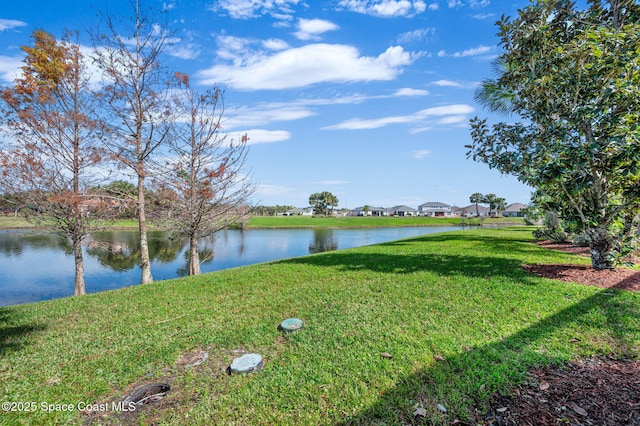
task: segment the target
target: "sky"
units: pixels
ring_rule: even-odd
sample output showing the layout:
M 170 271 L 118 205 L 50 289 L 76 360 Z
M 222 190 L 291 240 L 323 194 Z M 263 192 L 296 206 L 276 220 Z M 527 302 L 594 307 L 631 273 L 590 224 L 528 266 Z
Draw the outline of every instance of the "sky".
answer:
M 472 193 L 493 193 L 510 203 L 530 201 L 531 189 L 512 178 L 466 158 L 464 145 L 471 143 L 468 121 L 475 116 L 489 117 L 491 122 L 504 121 L 505 117 L 493 116 L 472 100 L 481 79 L 495 76 L 490 63 L 501 53 L 495 23 L 502 15 L 517 16 L 517 9 L 530 5 L 528 0 L 139 0 L 141 5 L 165 16 L 168 28 L 175 36 L 167 53 L 166 66 L 189 75 L 192 86 L 203 90 L 217 85 L 225 90 L 224 131 L 231 135 L 248 134 L 250 147 L 245 170 L 257 187 L 251 204 L 307 206 L 310 193 L 329 191 L 338 197 L 340 207 L 352 209 L 364 205 L 383 207 L 406 205 L 414 207 L 432 200 L 458 206 L 469 206 Z M 132 0 L 32 0 L 5 2 L 0 6 L 0 85 L 9 85 L 17 75 L 24 56 L 19 46 L 31 44 L 30 33 L 39 28 L 60 37 L 65 29 L 79 31 L 79 43 L 89 47 L 89 32 L 104 24 L 101 17 L 106 10 L 112 17 L 132 14 Z

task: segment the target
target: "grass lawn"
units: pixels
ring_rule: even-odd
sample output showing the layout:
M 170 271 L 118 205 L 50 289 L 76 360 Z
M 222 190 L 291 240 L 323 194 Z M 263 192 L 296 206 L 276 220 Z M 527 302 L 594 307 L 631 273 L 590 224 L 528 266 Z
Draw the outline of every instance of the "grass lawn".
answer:
M 173 387 L 164 399 L 127 414 L 109 409 L 95 413 L 96 424 L 174 424 L 265 425 L 406 424 L 413 421 L 412 411 L 421 406 L 427 410 L 427 420 L 439 425 L 467 419 L 471 407 L 484 407 L 490 395 L 527 379 L 524 371 L 534 366 L 564 363 L 573 358 L 601 354 L 638 359 L 640 352 L 640 294 L 608 290 L 534 277 L 519 267 L 523 263 L 589 263 L 588 259 L 544 249 L 530 243 L 531 228 L 503 228 L 453 232 L 221 271 L 193 278 L 178 279 L 86 296 L 0 308 L 0 376 L 2 401 L 34 402 L 31 412 L 10 412 L 0 415 L 0 424 L 75 424 L 88 420 L 77 407 L 121 400 L 133 386 L 153 382 L 167 382 Z M 243 350 L 262 354 L 266 363 L 261 371 L 246 375 L 226 375 L 225 369 Z M 181 355 L 206 349 L 210 360 L 187 370 L 176 362 Z M 302 318 L 304 329 L 284 336 L 275 327 L 287 317 Z M 438 410 L 438 403 L 447 408 L 446 414 Z M 386 351 L 392 358 L 380 357 Z
M 376 227 L 434 226 L 461 226 L 464 220 L 460 218 L 401 217 L 332 217 L 328 218 L 297 216 L 255 216 L 250 218 L 246 226 L 250 228 L 313 228 L 322 227 L 345 228 Z M 487 225 L 524 225 L 523 218 L 485 218 L 482 222 L 474 218 L 465 218 L 464 224 L 470 226 L 476 226 L 481 223 Z M 6 216 L 0 215 L 0 229 L 23 228 L 34 227 L 33 223 L 27 221 L 21 216 Z M 138 230 L 138 222 L 134 219 L 120 219 L 113 221 L 105 222 L 104 227 L 109 228 Z
M 330 217 L 286 216 L 258 216 L 250 218 L 248 226 L 258 228 L 315 227 L 392 227 L 415 226 L 461 226 L 464 221 L 460 218 L 405 217 Z M 486 218 L 482 222 L 488 225 L 492 224 L 523 225 L 524 223 L 523 218 Z M 480 222 L 474 218 L 465 218 L 464 223 L 470 226 L 478 225 Z

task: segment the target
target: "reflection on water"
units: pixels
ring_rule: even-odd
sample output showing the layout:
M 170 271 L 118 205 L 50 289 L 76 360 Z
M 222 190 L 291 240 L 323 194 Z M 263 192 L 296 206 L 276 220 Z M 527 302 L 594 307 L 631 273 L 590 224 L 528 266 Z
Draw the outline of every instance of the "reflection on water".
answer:
M 424 228 L 345 229 L 288 229 L 266 230 L 231 230 L 221 231 L 199 242 L 202 273 L 256 263 L 389 241 L 437 232 L 442 232 L 461 228 Z M 74 263 L 71 247 L 67 240 L 55 233 L 29 230 L 0 230 L 0 306 L 69 296 L 73 294 Z M 108 290 L 138 284 L 140 276 L 140 260 L 139 233 L 132 231 L 103 231 L 91 235 L 85 242 L 85 279 L 88 293 Z M 188 246 L 187 241 L 172 239 L 163 231 L 150 231 L 149 236 L 149 250 L 154 278 L 158 280 L 168 279 L 186 275 L 188 270 Z
M 309 246 L 309 253 L 312 254 L 336 250 L 338 249 L 338 242 L 337 238 L 334 234 L 334 230 L 327 228 L 319 228 L 314 230 L 314 237 Z

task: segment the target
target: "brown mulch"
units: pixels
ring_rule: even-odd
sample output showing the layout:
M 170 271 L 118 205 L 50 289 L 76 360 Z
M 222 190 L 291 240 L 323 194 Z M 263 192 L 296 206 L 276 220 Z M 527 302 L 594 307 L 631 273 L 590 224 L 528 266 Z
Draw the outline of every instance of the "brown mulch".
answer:
M 597 270 L 585 265 L 555 264 L 544 265 L 540 264 L 533 265 L 523 265 L 524 269 L 534 274 L 547 278 L 555 279 L 570 282 L 575 282 L 605 288 L 611 288 L 622 289 L 636 292 L 640 292 L 640 271 L 622 268 L 618 268 L 613 270 Z M 545 241 L 537 244 L 543 247 L 575 254 L 589 256 L 589 247 L 578 247 L 570 244 L 552 243 Z
M 640 426 L 640 361 L 620 361 L 598 358 L 592 358 L 585 360 L 574 361 L 563 367 L 551 367 L 530 371 L 530 381 L 514 390 L 510 396 L 494 396 L 491 411 L 484 417 L 485 424 L 499 426 L 549 426 L 563 425 L 582 426 L 590 425 L 607 426 Z
M 499 426 L 552 426 L 561 425 L 584 426 L 588 425 L 615 426 L 627 425 L 640 426 L 640 361 L 592 358 L 585 360 L 576 360 L 563 367 L 554 366 L 530 371 L 530 379 L 526 384 L 512 390 L 509 396 L 493 396 L 490 410 L 484 415 L 479 424 Z M 640 272 L 622 268 L 611 270 L 595 270 L 588 266 L 557 264 L 553 265 L 523 265 L 524 269 L 534 274 L 548 278 L 591 285 L 603 288 L 612 288 L 640 292 Z M 542 242 L 540 246 L 581 255 L 589 256 L 589 248 L 564 244 Z

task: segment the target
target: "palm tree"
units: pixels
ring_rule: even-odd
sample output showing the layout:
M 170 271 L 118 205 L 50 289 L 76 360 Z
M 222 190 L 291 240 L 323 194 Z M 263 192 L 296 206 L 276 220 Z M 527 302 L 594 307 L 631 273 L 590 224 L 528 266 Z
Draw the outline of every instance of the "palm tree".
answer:
M 484 197 L 483 202 L 489 204 L 489 216 L 492 216 L 492 212 L 496 205 L 497 196 L 494 194 L 486 194 Z
M 484 203 L 484 195 L 480 193 L 473 193 L 470 197 L 470 202 L 475 203 L 476 211 L 476 216 L 479 216 L 478 204 L 480 203 Z
M 498 58 L 492 64 L 492 68 L 495 75 L 498 76 L 498 79 L 487 78 L 482 81 L 480 86 L 476 91 L 474 95 L 474 100 L 491 111 L 503 115 L 509 115 L 513 110 L 513 104 L 516 99 L 515 93 L 505 88 L 499 84 L 499 77 L 503 75 L 507 70 L 507 65 Z
M 499 197 L 495 199 L 495 203 L 496 213 L 499 217 L 500 213 L 506 209 L 506 199 L 501 197 Z

